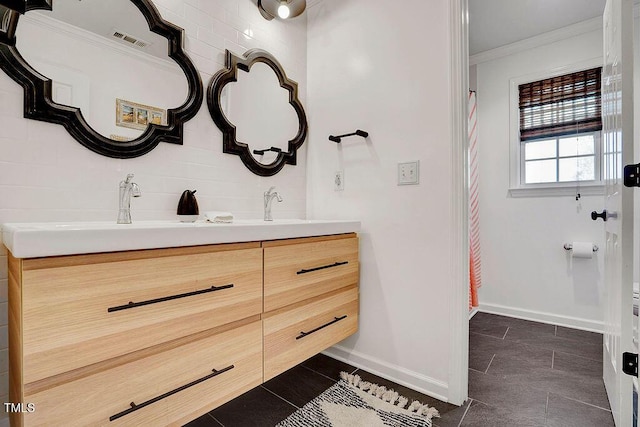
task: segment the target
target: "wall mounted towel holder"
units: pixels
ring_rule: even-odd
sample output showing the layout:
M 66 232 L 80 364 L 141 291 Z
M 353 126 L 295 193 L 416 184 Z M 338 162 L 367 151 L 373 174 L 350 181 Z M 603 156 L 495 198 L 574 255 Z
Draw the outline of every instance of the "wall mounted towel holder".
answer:
M 569 243 L 565 243 L 563 247 L 564 247 L 565 250 L 569 251 L 573 249 L 573 245 Z M 593 252 L 597 252 L 599 249 L 600 248 L 596 245 L 593 245 Z
M 257 150 L 253 150 L 253 153 L 259 155 L 263 155 L 267 152 L 272 151 L 272 152 L 281 153 L 283 152 L 282 149 L 275 147 L 271 147 L 267 149 Z M 286 153 L 284 154 L 290 154 L 288 153 L 284 152 Z
M 369 134 L 368 132 L 359 129 L 352 133 L 335 136 L 334 135 L 330 135 L 328 139 L 331 141 L 338 143 L 341 143 L 341 138 L 345 137 L 354 136 L 360 136 L 364 138 L 367 138 Z

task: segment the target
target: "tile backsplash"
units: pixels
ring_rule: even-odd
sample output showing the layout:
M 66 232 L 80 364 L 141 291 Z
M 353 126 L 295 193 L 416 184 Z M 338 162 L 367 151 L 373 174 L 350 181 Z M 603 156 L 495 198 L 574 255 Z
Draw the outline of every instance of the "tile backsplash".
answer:
M 147 155 L 134 159 L 112 159 L 98 155 L 80 145 L 61 126 L 23 118 L 23 92 L 21 86 L 0 72 L 0 222 L 65 221 L 116 221 L 118 205 L 118 182 L 129 173 L 134 173 L 143 195 L 131 201 L 132 220 L 175 219 L 178 200 L 184 189 L 196 189 L 201 213 L 210 210 L 232 211 L 237 218 L 262 218 L 262 193 L 273 184 L 285 200 L 273 207 L 274 218 L 304 218 L 306 214 L 306 145 L 298 153 L 298 166 L 287 165 L 277 176 L 265 178 L 254 175 L 243 165 L 238 156 L 222 153 L 222 136 L 210 116 L 205 102 L 196 117 L 185 125 L 184 146 L 162 143 Z M 225 48 L 242 55 L 247 49 L 260 48 L 269 51 L 281 62 L 289 77 L 298 82 L 301 102 L 306 106 L 306 15 L 288 22 L 264 20 L 252 0 L 153 0 L 162 16 L 185 30 L 185 48 L 201 74 L 205 90 L 212 75 L 223 67 Z M 7 279 L 6 252 L 4 248 L 0 254 L 0 401 L 7 402 Z M 7 422 L 4 412 L 0 417 L 0 425 Z

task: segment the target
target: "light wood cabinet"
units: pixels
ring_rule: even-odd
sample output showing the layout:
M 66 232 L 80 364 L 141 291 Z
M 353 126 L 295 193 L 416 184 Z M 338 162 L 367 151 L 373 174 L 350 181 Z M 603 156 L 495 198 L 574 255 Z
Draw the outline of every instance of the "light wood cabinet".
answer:
M 358 323 L 358 242 L 355 234 L 311 238 L 30 259 L 17 259 L 9 255 L 9 307 L 10 401 L 35 404 L 34 413 L 11 413 L 13 426 L 50 425 L 181 425 L 230 400 L 356 332 Z
M 225 331 L 211 334 L 173 348 L 165 349 L 159 348 L 158 352 L 115 367 L 96 372 L 25 397 L 36 404 L 36 411 L 24 418 L 31 425 L 54 426 L 146 426 L 181 425 L 262 383 L 262 327 L 258 316 L 252 323 Z
M 355 234 L 267 242 L 263 242 L 264 254 L 264 376 L 266 381 L 347 337 L 357 331 L 359 299 L 358 286 L 359 276 L 358 239 Z
M 358 249 L 358 238 L 354 235 L 345 235 L 263 242 L 264 252 L 264 311 L 267 312 L 348 286 L 357 285 L 359 278 Z
M 358 290 L 355 286 L 344 290 L 321 296 L 303 304 L 298 304 L 287 309 L 264 314 L 264 381 L 272 378 L 312 356 L 349 336 L 356 332 L 358 327 Z
M 83 264 L 74 263 L 69 257 L 51 258 L 45 264 L 40 260 L 22 260 L 22 294 L 24 381 L 29 383 L 194 333 L 262 313 L 262 251 L 257 244 L 212 246 L 208 252 L 167 254 L 163 251 L 152 251 L 154 258 L 137 258 L 134 252 L 129 259 L 111 259 L 102 255 L 83 256 Z

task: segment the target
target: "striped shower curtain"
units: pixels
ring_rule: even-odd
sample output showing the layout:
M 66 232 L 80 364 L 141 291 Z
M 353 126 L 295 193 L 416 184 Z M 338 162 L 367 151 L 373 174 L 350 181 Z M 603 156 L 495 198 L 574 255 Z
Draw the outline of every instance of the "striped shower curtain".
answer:
M 470 280 L 469 305 L 469 310 L 478 306 L 478 298 L 477 291 L 481 284 L 480 234 L 479 225 L 479 190 L 478 186 L 479 182 L 479 169 L 477 129 L 477 104 L 476 93 L 470 91 L 469 96 L 469 163 L 470 167 L 469 174 L 469 218 Z

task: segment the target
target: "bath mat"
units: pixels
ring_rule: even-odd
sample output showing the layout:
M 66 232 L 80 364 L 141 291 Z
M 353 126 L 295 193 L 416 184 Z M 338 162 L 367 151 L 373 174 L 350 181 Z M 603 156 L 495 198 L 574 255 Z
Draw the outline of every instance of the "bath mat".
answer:
M 400 396 L 397 392 L 378 385 L 363 381 L 358 375 L 351 375 L 341 372 L 341 380 L 276 426 L 279 427 L 432 427 L 431 419 L 440 415 L 436 409 L 415 401 L 405 408 L 409 402 L 407 398 Z

